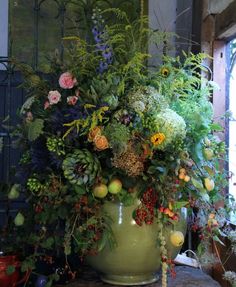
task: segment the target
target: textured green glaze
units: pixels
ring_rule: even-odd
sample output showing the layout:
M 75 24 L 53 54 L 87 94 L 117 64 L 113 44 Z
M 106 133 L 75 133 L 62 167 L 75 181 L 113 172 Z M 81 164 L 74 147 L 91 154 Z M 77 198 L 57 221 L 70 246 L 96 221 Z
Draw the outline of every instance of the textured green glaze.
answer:
M 126 207 L 122 203 L 108 202 L 104 205 L 104 209 L 110 216 L 113 220 L 112 228 L 117 243 L 116 247 L 112 249 L 107 245 L 97 256 L 91 256 L 87 258 L 89 264 L 101 274 L 101 279 L 108 283 L 123 285 L 138 285 L 150 283 L 157 280 L 156 273 L 160 267 L 160 251 L 158 243 L 158 234 L 157 223 L 150 225 L 143 224 L 143 226 L 138 226 L 132 217 L 132 213 L 139 203 L 137 199 L 134 205 Z M 169 234 L 173 229 L 170 225 L 165 231 L 166 240 L 168 248 L 168 252 L 174 259 L 180 250 L 180 248 L 173 247 L 169 240 Z M 175 229 L 186 233 L 186 217 L 183 212 L 183 218 L 175 225 Z

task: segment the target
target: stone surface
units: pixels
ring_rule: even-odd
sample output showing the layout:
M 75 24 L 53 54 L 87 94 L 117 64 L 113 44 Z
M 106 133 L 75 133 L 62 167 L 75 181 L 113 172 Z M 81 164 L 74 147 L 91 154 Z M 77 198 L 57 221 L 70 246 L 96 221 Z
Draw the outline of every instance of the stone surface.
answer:
M 198 269 L 193 268 L 184 266 L 176 266 L 175 270 L 177 274 L 175 279 L 169 278 L 168 283 L 168 287 L 220 287 L 220 285 L 209 276 L 202 271 Z M 88 271 L 83 274 L 80 279 L 66 285 L 66 287 L 119 287 L 116 285 L 110 285 L 102 282 L 96 273 L 92 271 Z M 156 283 L 145 285 L 147 287 L 161 287 L 160 278 Z M 63 285 L 57 285 L 57 287 L 61 287 Z

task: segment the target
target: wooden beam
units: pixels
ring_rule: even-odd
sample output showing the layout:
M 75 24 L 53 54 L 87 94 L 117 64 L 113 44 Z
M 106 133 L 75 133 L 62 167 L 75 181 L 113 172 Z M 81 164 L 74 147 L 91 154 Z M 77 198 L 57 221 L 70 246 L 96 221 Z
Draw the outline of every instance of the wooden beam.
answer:
M 225 39 L 229 40 L 235 37 L 236 35 L 236 0 L 234 0 L 223 12 L 217 15 L 216 16 L 216 30 L 215 28 L 216 34 L 216 38 L 219 39 Z

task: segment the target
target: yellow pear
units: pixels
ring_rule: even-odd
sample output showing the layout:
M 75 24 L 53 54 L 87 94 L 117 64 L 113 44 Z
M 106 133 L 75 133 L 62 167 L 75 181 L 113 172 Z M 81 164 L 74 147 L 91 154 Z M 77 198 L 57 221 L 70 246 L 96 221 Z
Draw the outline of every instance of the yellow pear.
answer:
M 207 191 L 212 191 L 214 189 L 215 185 L 213 180 L 209 178 L 205 178 L 204 181 L 204 185 Z
M 184 242 L 184 234 L 180 231 L 173 231 L 170 236 L 170 242 L 171 242 L 173 246 L 178 247 L 182 246 Z

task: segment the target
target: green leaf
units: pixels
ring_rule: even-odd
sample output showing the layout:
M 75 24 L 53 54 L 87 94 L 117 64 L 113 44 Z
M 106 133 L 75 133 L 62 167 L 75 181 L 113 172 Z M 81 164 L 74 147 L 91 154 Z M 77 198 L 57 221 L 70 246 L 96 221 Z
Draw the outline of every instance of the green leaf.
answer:
M 46 241 L 41 242 L 41 246 L 44 248 L 48 249 L 52 249 L 53 243 L 54 245 L 54 241 L 53 237 L 50 237 L 46 239 Z
M 201 191 L 200 194 L 202 198 L 205 202 L 209 202 L 210 200 L 210 198 L 207 192 L 205 191 Z
M 216 123 L 212 123 L 210 126 L 211 130 L 221 132 L 219 131 L 223 131 L 223 128 L 220 124 Z
M 102 238 L 98 243 L 98 249 L 97 247 L 98 252 L 102 251 L 104 248 L 108 240 L 107 234 L 108 233 L 104 231 L 103 234 Z
M 218 242 L 222 245 L 225 246 L 225 245 L 220 239 L 217 235 L 214 235 L 213 238 L 213 240 Z
M 209 166 L 204 166 L 203 168 L 205 169 L 209 176 L 213 177 L 215 173 L 215 171 Z
M 34 121 L 28 124 L 28 137 L 29 141 L 33 141 L 37 139 L 43 132 L 44 124 L 44 120 L 40 119 L 35 119 Z
M 29 269 L 33 270 L 31 269 L 35 269 L 35 257 L 34 259 L 33 255 L 31 256 L 26 258 L 21 264 L 21 271 L 24 272 L 28 271 Z
M 152 174 L 154 174 L 156 171 L 156 167 L 154 166 L 150 166 L 147 171 L 147 173 Z
M 199 180 L 193 177 L 191 179 L 192 183 L 196 189 L 200 190 L 198 191 L 205 190 L 202 182 Z
M 183 201 L 179 202 L 175 202 L 173 205 L 174 209 L 179 209 L 186 206 L 189 202 L 187 201 Z
M 15 271 L 15 266 L 11 265 L 9 265 L 8 267 L 7 265 L 6 274 L 9 275 L 10 275 L 14 273 Z

